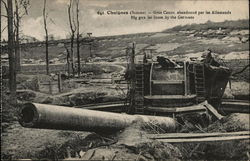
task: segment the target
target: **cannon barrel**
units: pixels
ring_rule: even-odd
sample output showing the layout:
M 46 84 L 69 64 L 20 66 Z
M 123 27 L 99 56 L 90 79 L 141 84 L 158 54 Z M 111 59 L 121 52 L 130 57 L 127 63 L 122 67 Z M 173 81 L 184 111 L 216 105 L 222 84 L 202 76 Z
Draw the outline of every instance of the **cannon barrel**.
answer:
M 48 129 L 68 130 L 81 131 L 102 132 L 106 132 L 122 130 L 130 125 L 135 122 L 140 122 L 143 124 L 153 124 L 158 126 L 168 132 L 173 132 L 177 129 L 177 124 L 175 120 L 171 118 L 167 117 L 150 116 L 142 115 L 132 115 L 115 113 L 90 110 L 78 108 L 73 108 L 69 107 L 52 105 L 32 103 L 27 103 L 23 105 L 20 115 L 19 122 L 23 127 L 33 128 Z

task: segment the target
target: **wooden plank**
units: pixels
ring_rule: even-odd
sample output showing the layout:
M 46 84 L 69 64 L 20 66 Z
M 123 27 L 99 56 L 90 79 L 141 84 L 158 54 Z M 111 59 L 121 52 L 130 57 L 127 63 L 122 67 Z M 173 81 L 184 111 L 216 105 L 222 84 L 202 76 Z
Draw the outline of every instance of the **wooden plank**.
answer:
M 192 99 L 196 97 L 196 95 L 186 95 L 188 96 L 180 95 L 154 95 L 150 96 L 148 95 L 143 97 L 146 99 Z
M 109 105 L 113 104 L 111 105 L 118 104 L 124 104 L 124 101 L 117 101 L 113 102 L 109 102 L 99 103 L 89 104 L 77 106 L 73 106 L 76 108 L 80 108 L 94 106 L 108 105 Z
M 229 112 L 245 113 L 250 113 L 250 105 L 249 101 L 247 102 L 240 101 L 236 102 L 222 102 L 220 108 L 222 111 Z
M 223 100 L 219 109 L 226 112 L 230 112 L 245 113 L 250 113 L 250 102 L 247 100 Z
M 78 108 L 91 109 L 93 110 L 98 109 L 113 108 L 118 107 L 116 108 L 120 107 L 124 107 L 122 106 L 126 107 L 125 106 L 122 102 L 122 104 L 111 104 L 103 105 L 89 106 L 78 106 Z
M 190 138 L 174 139 L 157 139 L 157 141 L 159 141 L 169 143 L 193 143 L 210 142 L 226 141 L 239 140 L 246 140 L 250 139 L 250 136 L 227 136 L 223 137 L 211 137 L 195 138 Z
M 249 114 L 250 112 L 250 108 L 248 107 L 249 108 L 243 107 L 237 107 L 239 108 L 233 107 L 220 107 L 220 110 L 224 111 L 222 112 L 236 113 L 245 113 Z
M 218 113 L 216 109 L 214 107 L 207 103 L 208 104 L 204 104 L 207 109 L 216 117 L 218 117 L 216 118 L 220 120 L 224 117 L 222 115 Z
M 177 133 L 161 134 L 151 134 L 147 135 L 148 138 L 153 139 L 162 139 L 179 138 L 192 138 L 209 137 L 214 137 L 221 136 L 221 137 L 225 136 L 229 136 L 250 135 L 250 132 L 248 131 L 239 131 L 241 132 L 236 132 L 220 133 Z
M 158 112 L 169 113 L 176 113 L 191 112 L 202 111 L 206 111 L 206 108 L 204 106 L 200 105 L 196 105 L 196 106 L 178 107 L 174 108 L 175 107 L 147 107 L 146 109 L 150 111 Z
M 222 102 L 222 105 L 235 106 L 245 106 L 249 107 L 250 105 L 250 103 L 248 102 Z
M 249 100 L 244 100 L 230 99 L 222 99 L 222 103 L 227 102 L 232 102 L 245 103 L 250 103 Z
M 207 109 L 203 106 L 201 105 L 199 106 L 193 106 L 181 108 L 177 108 L 176 111 L 177 112 L 184 112 L 199 111 L 204 111 Z
M 124 105 L 123 103 L 121 104 L 117 104 L 103 105 L 89 106 L 90 107 L 86 106 L 80 108 L 91 110 L 103 111 L 118 112 L 120 113 L 122 109 L 127 108 L 127 105 Z
M 171 113 L 175 113 L 176 112 L 176 108 L 166 107 L 146 107 L 146 110 L 149 111 L 156 112 Z
M 182 80 L 173 81 L 159 80 L 152 80 L 152 83 L 155 84 L 182 84 L 185 82 Z

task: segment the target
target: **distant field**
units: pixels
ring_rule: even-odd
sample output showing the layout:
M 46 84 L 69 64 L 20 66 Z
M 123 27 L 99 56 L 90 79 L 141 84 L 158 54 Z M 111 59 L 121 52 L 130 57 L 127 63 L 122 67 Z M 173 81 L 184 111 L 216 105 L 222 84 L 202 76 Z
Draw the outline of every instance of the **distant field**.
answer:
M 98 74 L 107 73 L 118 72 L 122 71 L 124 67 L 120 65 L 108 64 L 82 64 L 81 68 L 81 72 L 85 73 L 92 72 L 94 73 L 92 74 Z M 22 74 L 45 74 L 46 72 L 46 66 L 44 65 L 28 65 L 26 66 L 22 66 Z M 55 65 L 53 64 L 48 66 L 51 73 L 57 73 L 61 72 L 62 73 L 66 73 L 67 71 L 67 65 L 65 64 L 59 64 Z
M 164 53 L 170 55 L 193 53 L 204 51 L 208 48 L 217 53 L 224 54 L 234 51 L 245 51 L 249 50 L 249 43 L 224 43 L 216 44 L 216 42 L 204 43 L 200 41 L 195 37 L 187 37 L 186 35 L 178 33 L 174 33 L 170 35 L 166 35 L 162 37 L 145 37 L 127 38 L 124 40 L 120 39 L 116 40 L 104 40 L 95 42 L 95 47 L 91 47 L 91 54 L 89 46 L 81 45 L 80 52 L 80 58 L 85 59 L 91 55 L 94 56 L 103 57 L 111 59 L 119 57 L 123 57 L 126 56 L 126 48 L 131 45 L 132 42 L 135 42 L 137 47 L 136 49 L 136 53 L 140 52 L 141 49 L 143 49 L 142 44 L 149 48 L 155 48 L 155 46 L 161 48 L 161 44 L 165 45 L 173 43 L 180 44 L 177 48 L 169 51 L 159 50 L 158 53 Z M 20 51 L 23 59 L 29 59 L 31 58 L 36 60 L 40 59 L 45 61 L 45 49 L 41 46 L 37 46 L 39 47 L 24 48 Z M 58 58 L 61 60 L 66 60 L 66 52 L 65 47 L 55 46 L 49 46 L 49 59 Z
M 216 22 L 208 22 L 204 24 L 194 24 L 181 26 L 177 26 L 171 29 L 166 30 L 162 32 L 152 33 L 141 33 L 135 34 L 100 37 L 93 38 L 93 42 L 91 46 L 88 45 L 83 41 L 80 46 L 80 56 L 82 61 L 91 56 L 94 58 L 104 58 L 108 61 L 113 62 L 126 62 L 126 48 L 130 46 L 131 47 L 132 42 L 135 42 L 136 50 L 136 55 L 142 55 L 143 49 L 155 49 L 153 56 L 161 55 L 166 57 L 176 55 L 184 55 L 189 54 L 194 55 L 209 49 L 214 53 L 225 55 L 234 52 L 244 52 L 249 51 L 249 24 L 248 20 L 239 20 L 237 21 L 229 21 L 214 23 Z M 45 62 L 45 49 L 44 42 L 37 43 L 23 44 L 21 48 L 21 58 L 27 60 L 32 59 L 34 65 L 36 61 Z M 51 60 L 57 58 L 57 63 L 66 62 L 66 53 L 65 44 L 69 49 L 69 40 L 59 40 L 51 41 L 49 47 L 49 59 Z M 112 69 L 109 69 L 108 65 L 95 65 L 91 66 L 89 65 L 81 67 L 83 72 L 108 73 L 114 71 L 118 71 L 126 65 L 117 65 L 112 67 Z M 37 65 L 35 66 L 26 66 L 22 67 L 22 73 L 45 73 L 45 65 Z M 53 72 L 67 72 L 67 65 L 60 65 L 50 64 L 50 70 Z M 231 61 L 227 64 L 236 71 L 240 69 L 239 64 L 241 65 L 245 63 L 235 63 Z M 76 52 L 76 46 L 75 44 L 74 52 Z
M 93 72 L 94 75 L 99 75 L 104 73 L 108 74 L 109 73 L 117 72 L 118 73 L 125 69 L 126 68 L 126 64 L 100 64 L 83 64 L 81 68 L 83 73 Z M 243 68 L 249 64 L 249 59 L 233 59 L 231 60 L 224 60 L 224 65 L 227 67 L 231 68 L 233 71 L 233 73 L 241 71 Z M 30 65 L 28 66 L 22 66 L 22 74 L 45 74 L 46 72 L 46 66 L 44 65 Z M 57 65 L 50 65 L 50 72 L 53 73 L 59 73 L 57 72 L 66 73 L 67 71 L 67 66 L 64 64 L 61 64 Z M 249 68 L 242 73 L 234 77 L 235 80 L 243 80 L 249 82 Z
M 126 48 L 130 46 L 134 41 L 136 44 L 136 53 L 140 53 L 145 48 L 150 48 L 155 49 L 157 53 L 162 53 L 167 55 L 179 55 L 204 51 L 208 48 L 212 50 L 213 52 L 221 54 L 226 54 L 233 51 L 249 51 L 249 33 L 242 36 L 242 31 L 249 31 L 249 20 L 240 20 L 236 21 L 213 22 L 209 22 L 202 24 L 195 24 L 173 27 L 172 29 L 168 29 L 161 32 L 149 33 L 143 33 L 111 36 L 99 37 L 93 37 L 92 45 L 85 44 L 90 42 L 84 39 L 83 39 L 80 46 L 80 56 L 82 60 L 87 60 L 85 59 L 91 56 L 112 59 L 126 56 Z M 35 42 L 37 43 L 21 44 L 21 57 L 24 59 L 31 59 L 45 61 L 45 46 L 44 42 Z M 66 59 L 67 52 L 66 51 L 65 46 L 69 49 L 70 44 L 68 38 L 63 40 L 55 40 L 49 42 L 49 60 L 57 58 L 61 61 Z M 175 49 L 167 46 L 172 44 L 176 44 Z M 74 50 L 76 57 L 76 44 Z M 236 34 L 232 35 L 233 31 Z

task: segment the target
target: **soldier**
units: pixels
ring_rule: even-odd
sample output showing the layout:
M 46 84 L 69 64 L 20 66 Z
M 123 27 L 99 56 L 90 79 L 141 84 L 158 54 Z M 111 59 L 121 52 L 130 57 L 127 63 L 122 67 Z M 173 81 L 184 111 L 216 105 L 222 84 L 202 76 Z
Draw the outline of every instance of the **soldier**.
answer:
M 212 55 L 212 51 L 209 49 L 207 49 L 207 50 L 203 55 L 202 57 L 206 59 L 201 60 L 205 63 L 203 64 L 206 64 L 218 67 L 220 66 L 220 63 L 216 61 L 214 57 Z

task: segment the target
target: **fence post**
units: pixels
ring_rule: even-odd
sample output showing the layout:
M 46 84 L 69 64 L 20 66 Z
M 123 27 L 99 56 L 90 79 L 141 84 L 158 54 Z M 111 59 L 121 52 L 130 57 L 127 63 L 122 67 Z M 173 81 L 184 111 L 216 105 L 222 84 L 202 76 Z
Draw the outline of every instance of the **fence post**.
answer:
M 61 87 L 62 88 L 61 74 L 59 71 L 58 76 L 58 89 L 60 94 L 62 91 Z
M 51 80 L 49 80 L 49 93 L 52 94 L 52 87 Z

